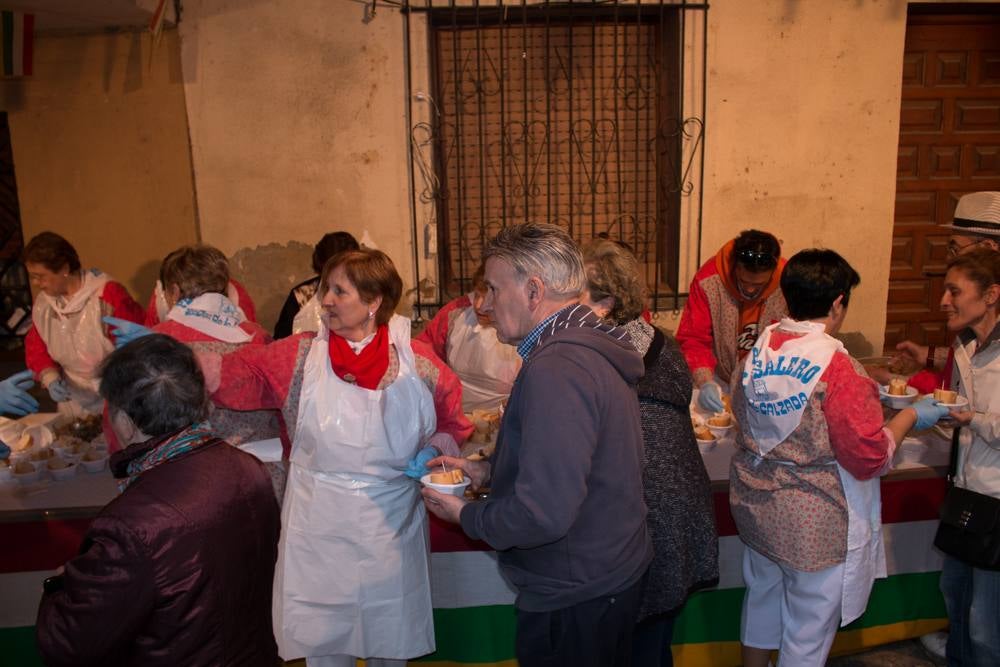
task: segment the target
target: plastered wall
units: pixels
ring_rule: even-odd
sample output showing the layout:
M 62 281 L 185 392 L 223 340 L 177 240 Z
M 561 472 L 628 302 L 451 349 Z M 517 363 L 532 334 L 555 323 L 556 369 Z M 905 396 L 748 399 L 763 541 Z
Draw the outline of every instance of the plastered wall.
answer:
M 236 3 L 219 0 L 187 1 L 180 29 L 187 106 L 203 238 L 238 259 L 232 267 L 261 305 L 261 323 L 270 327 L 290 286 L 310 275 L 309 253 L 286 247 L 291 241 L 311 246 L 328 231 L 347 230 L 361 240 L 367 229 L 370 241 L 390 255 L 409 285 L 413 283 L 402 65 L 402 25 L 399 13 L 380 6 L 376 20 L 365 23 L 365 4 L 338 0 L 300 0 L 291 4 L 274 0 Z M 298 265 L 275 260 L 300 255 Z
M 411 288 L 414 272 L 408 180 L 403 16 L 381 3 L 373 19 L 363 3 L 346 0 L 250 0 L 187 0 L 179 34 L 170 31 L 148 67 L 148 36 L 114 35 L 39 38 L 33 79 L 0 84 L 3 105 L 10 113 L 25 235 L 50 227 L 71 237 L 88 263 L 110 270 L 144 298 L 163 252 L 200 237 L 232 256 L 234 273 L 250 287 L 265 327 L 272 324 L 287 288 L 309 275 L 309 247 L 328 230 L 345 229 L 390 253 Z M 902 53 L 906 14 L 905 0 L 824 3 L 787 0 L 716 0 L 708 11 L 707 91 L 704 198 L 701 243 L 688 246 L 704 261 L 727 239 L 749 226 L 769 229 L 782 238 L 787 255 L 813 244 L 836 248 L 860 270 L 863 278 L 844 329 L 877 350 L 882 342 L 892 221 Z M 416 255 L 423 276 L 434 263 L 418 246 Z M 672 329 L 676 321 L 666 312 L 657 323 Z
M 403 21 L 399 13 L 381 4 L 372 20 L 361 2 L 301 0 L 293 5 L 272 0 L 241 3 L 201 0 L 186 2 L 181 31 L 185 89 L 203 237 L 232 256 L 240 251 L 247 282 L 263 291 L 286 288 L 306 275 L 309 268 L 275 267 L 266 250 L 257 266 L 253 248 L 296 241 L 310 244 L 330 229 L 343 228 L 360 236 L 364 231 L 395 259 L 407 283 L 412 286 L 412 254 L 406 166 Z M 785 0 L 717 0 L 709 10 L 705 177 L 701 259 L 744 228 L 757 227 L 776 232 L 788 254 L 816 244 L 837 249 L 859 268 L 863 278 L 844 330 L 880 349 L 883 333 L 894 193 L 901 68 L 906 12 L 904 0 L 826 3 Z M 671 329 L 675 321 L 667 313 L 657 323 Z
M 861 272 L 863 282 L 854 295 L 843 329 L 880 351 L 883 335 L 893 217 L 906 3 L 901 0 L 854 2 L 794 2 L 786 0 L 758 0 L 752 3 L 724 0 L 712 3 L 709 13 L 709 67 L 703 253 L 706 257 L 728 239 L 750 226 L 771 231 L 781 239 L 786 257 L 806 247 L 821 246 L 837 250 Z
M 159 46 L 151 53 L 149 34 L 98 34 L 78 36 L 37 36 L 35 43 L 34 76 L 0 82 L 0 109 L 8 111 L 22 222 L 25 240 L 46 229 L 60 233 L 75 245 L 84 265 L 101 268 L 125 284 L 137 298 L 144 299 L 150 294 L 162 256 L 171 248 L 197 240 L 195 205 L 177 35 L 175 31 L 166 31 Z

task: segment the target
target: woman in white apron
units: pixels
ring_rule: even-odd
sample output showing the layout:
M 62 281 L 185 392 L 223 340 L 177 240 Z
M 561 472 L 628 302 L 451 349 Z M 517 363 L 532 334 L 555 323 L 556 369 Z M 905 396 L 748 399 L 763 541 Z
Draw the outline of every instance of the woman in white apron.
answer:
M 29 241 L 24 252 L 25 262 L 31 282 L 38 290 L 32 312 L 32 326 L 25 339 L 26 364 L 59 407 L 59 412 L 76 417 L 101 413 L 103 402 L 97 391 L 99 382 L 96 372 L 103 359 L 114 349 L 114 342 L 101 320 L 103 316 L 111 316 L 138 323 L 143 321 L 143 310 L 132 298 L 124 286 L 97 270 L 82 270 L 77 252 L 68 241 L 53 232 L 43 232 Z
M 433 347 L 434 351 L 461 379 L 463 390 L 463 409 L 467 414 L 477 410 L 496 411 L 508 396 L 522 363 L 515 347 L 499 341 L 489 315 L 479 312 L 485 297 L 484 269 L 481 265 L 473 276 L 474 291 L 469 294 L 458 298 L 443 306 L 417 338 Z
M 806 250 L 789 259 L 780 281 L 791 316 L 764 329 L 733 382 L 733 408 L 740 430 L 730 472 L 730 509 L 744 544 L 743 575 L 747 587 L 741 626 L 744 665 L 764 667 L 772 650 L 779 650 L 779 666 L 807 667 L 824 665 L 838 627 L 862 615 L 875 578 L 886 576 L 882 543 L 879 477 L 890 469 L 895 448 L 912 426 L 927 427 L 948 412 L 929 398 L 899 412 L 884 426 L 877 386 L 833 336 L 843 323 L 851 290 L 861 279 L 844 259 L 831 250 Z
M 325 325 L 318 335 L 299 334 L 265 346 L 246 347 L 223 357 L 201 356 L 215 404 L 234 409 L 282 408 L 288 424 L 293 424 L 291 462 L 282 514 L 282 532 L 274 585 L 274 626 L 280 654 L 285 660 L 306 657 L 309 666 L 352 666 L 356 657 L 367 658 L 369 665 L 394 664 L 434 651 L 427 526 L 418 483 L 405 475 L 408 466 L 424 448 L 454 455 L 473 427 L 461 414 L 461 390 L 457 378 L 430 352 L 416 354 L 409 337 L 409 320 L 393 315 L 403 284 L 387 255 L 374 249 L 340 253 L 324 269 L 321 289 Z

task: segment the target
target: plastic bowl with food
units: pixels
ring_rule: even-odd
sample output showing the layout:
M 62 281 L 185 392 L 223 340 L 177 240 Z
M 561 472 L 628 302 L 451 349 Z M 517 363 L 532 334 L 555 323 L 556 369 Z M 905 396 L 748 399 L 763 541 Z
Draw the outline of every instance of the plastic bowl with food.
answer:
M 425 486 L 433 489 L 441 493 L 460 497 L 464 496 L 465 490 L 472 481 L 467 477 L 462 474 L 462 481 L 458 483 L 445 483 L 432 481 L 432 479 L 443 473 L 430 473 L 421 477 L 420 482 Z M 451 470 L 444 475 L 451 474 Z
M 953 399 L 949 396 L 944 400 L 938 400 L 938 405 L 948 408 L 950 410 L 962 410 L 968 407 L 969 403 L 967 398 L 956 394 Z
M 21 484 L 26 484 L 35 482 L 39 480 L 42 474 L 40 469 L 36 469 L 29 461 L 22 460 L 15 464 L 11 472 L 14 479 Z
M 694 429 L 695 437 L 699 447 L 702 452 L 707 452 L 714 448 L 718 439 L 716 435 L 707 427 L 703 425 Z
M 76 473 L 77 466 L 74 462 L 65 460 L 61 458 L 54 458 L 49 460 L 47 467 L 49 474 L 56 480 L 62 481 L 72 478 Z
M 108 458 L 107 455 L 102 455 L 98 458 L 87 458 L 93 454 L 89 453 L 79 460 L 79 465 L 82 465 L 85 470 L 89 472 L 94 473 L 102 471 L 106 466 Z
M 725 437 L 733 428 L 735 423 L 731 414 L 727 412 L 722 412 L 714 415 L 706 419 L 706 425 L 710 432 L 718 438 Z
M 917 399 L 918 393 L 917 389 L 911 386 L 906 386 L 905 391 L 905 395 L 890 394 L 888 385 L 880 385 L 879 390 L 880 396 L 885 404 L 894 409 L 901 410 L 907 407 Z

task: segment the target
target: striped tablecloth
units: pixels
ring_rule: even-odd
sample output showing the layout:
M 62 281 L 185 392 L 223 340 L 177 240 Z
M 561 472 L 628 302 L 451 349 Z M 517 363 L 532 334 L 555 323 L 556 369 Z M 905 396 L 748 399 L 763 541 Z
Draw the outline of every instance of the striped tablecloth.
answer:
M 928 435 L 921 440 L 908 439 L 902 448 L 899 468 L 882 480 L 883 526 L 889 577 L 876 583 L 865 615 L 839 633 L 833 651 L 844 652 L 919 635 L 946 626 L 943 602 L 937 588 L 942 556 L 931 547 L 945 486 L 942 474 L 947 457 L 947 442 Z M 107 472 L 42 490 L 0 486 L 0 646 L 0 665 L 40 665 L 32 645 L 34 619 L 42 580 L 74 554 L 90 517 L 114 494 L 114 486 Z M 464 664 L 513 666 L 514 661 L 514 592 L 498 572 L 495 553 L 485 544 L 467 539 L 457 527 L 431 519 L 432 583 L 437 652 L 413 663 L 446 666 Z M 720 581 L 717 587 L 694 594 L 675 623 L 674 648 L 675 664 L 724 666 L 740 664 L 738 636 L 743 589 L 740 566 L 743 548 L 729 512 L 725 481 L 732 444 L 725 439 L 705 455 L 706 466 L 715 482 L 714 503 L 720 538 Z

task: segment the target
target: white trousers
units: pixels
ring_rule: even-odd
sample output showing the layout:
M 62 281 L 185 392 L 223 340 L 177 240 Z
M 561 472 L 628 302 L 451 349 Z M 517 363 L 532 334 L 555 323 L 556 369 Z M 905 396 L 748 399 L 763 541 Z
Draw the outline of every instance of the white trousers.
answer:
M 779 650 L 779 667 L 823 667 L 840 624 L 844 569 L 842 564 L 816 572 L 803 572 L 776 562 L 746 546 L 742 565 L 744 581 L 747 588 L 743 608 L 741 626 L 741 642 L 746 646 L 763 649 Z
M 328 655 L 330 656 L 306 657 L 306 663 L 307 667 L 355 667 L 358 658 L 346 655 Z M 367 658 L 365 661 L 366 667 L 405 667 L 408 660 L 375 658 Z

